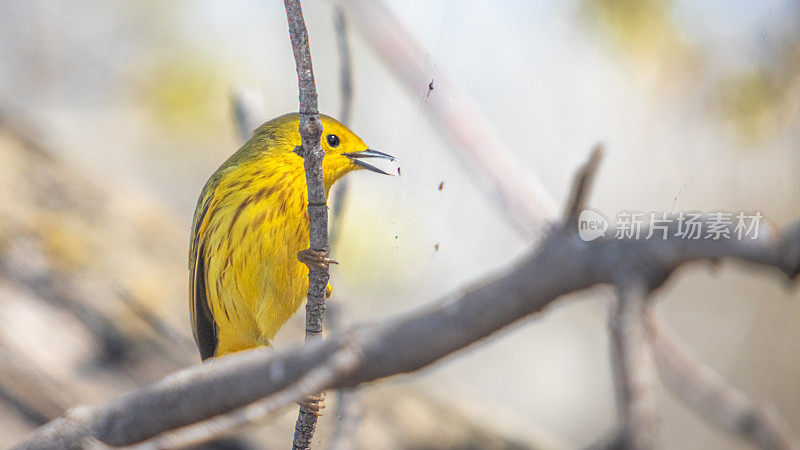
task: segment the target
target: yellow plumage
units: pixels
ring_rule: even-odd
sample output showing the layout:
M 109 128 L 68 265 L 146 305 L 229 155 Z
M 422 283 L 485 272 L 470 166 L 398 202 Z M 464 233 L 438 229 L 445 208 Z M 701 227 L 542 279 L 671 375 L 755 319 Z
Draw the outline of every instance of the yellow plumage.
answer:
M 308 290 L 308 268 L 297 260 L 297 253 L 309 247 L 306 181 L 302 158 L 293 151 L 300 143 L 298 114 L 288 114 L 272 120 L 259 127 L 248 142 L 228 159 L 208 180 L 199 198 L 193 221 L 189 260 L 190 278 L 190 305 L 193 333 L 203 359 L 271 343 L 276 333 L 301 304 Z M 359 159 L 365 157 L 392 157 L 369 149 L 360 138 L 334 119 L 322 115 L 323 132 L 322 143 L 325 153 L 323 168 L 326 195 L 334 182 L 350 171 L 361 168 L 382 172 Z

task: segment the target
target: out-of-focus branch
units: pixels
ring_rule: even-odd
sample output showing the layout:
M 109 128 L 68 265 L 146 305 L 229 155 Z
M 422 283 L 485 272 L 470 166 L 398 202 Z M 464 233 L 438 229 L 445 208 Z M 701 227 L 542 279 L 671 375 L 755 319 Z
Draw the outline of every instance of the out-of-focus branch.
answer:
M 603 145 L 598 142 L 593 149 L 588 160 L 578 172 L 573 183 L 572 191 L 565 210 L 563 214 L 562 229 L 565 232 L 577 230 L 579 218 L 581 211 L 585 209 L 588 195 L 587 193 L 590 192 L 602 158 L 604 150 Z
M 323 129 L 318 109 L 317 97 L 308 35 L 299 0 L 284 0 L 289 27 L 289 31 L 298 77 L 300 107 L 299 112 L 299 129 L 302 144 L 301 153 L 303 157 L 308 193 L 308 209 L 310 249 L 315 252 L 325 254 L 329 253 L 328 232 L 328 209 L 322 168 L 324 153 L 321 147 L 320 140 Z M 325 309 L 325 290 L 330 277 L 327 265 L 308 264 L 309 276 L 309 284 L 306 307 L 306 342 L 321 339 Z M 308 449 L 317 424 L 317 414 L 306 407 L 301 407 L 296 424 L 293 449 Z
M 337 422 L 329 444 L 329 450 L 344 450 L 354 448 L 357 430 L 362 414 L 361 396 L 357 389 L 339 389 L 336 393 L 336 409 L 334 415 Z M 340 70 L 339 81 L 341 101 L 339 120 L 349 127 L 353 106 L 353 89 L 352 60 L 345 14 L 341 6 L 337 5 L 335 9 L 335 24 Z M 346 205 L 349 189 L 349 177 L 343 177 L 334 188 L 334 193 L 330 231 L 330 240 L 332 249 L 336 250 L 341 233 L 342 216 Z M 341 328 L 342 323 L 343 307 L 340 300 L 335 307 L 328 310 L 328 323 L 329 329 L 334 330 Z
M 647 290 L 636 281 L 618 287 L 618 301 L 612 304 L 609 325 L 611 332 L 611 340 L 614 381 L 620 427 L 625 448 L 646 449 L 658 447 L 657 420 L 654 386 L 656 377 L 644 323 Z
M 352 61 L 347 30 L 347 25 L 343 9 L 338 5 L 336 9 L 335 22 L 340 69 L 340 84 L 341 106 L 339 119 L 344 125 L 349 126 L 352 113 L 353 93 L 352 68 Z M 341 231 L 341 217 L 345 207 L 349 185 L 349 177 L 343 177 L 336 185 L 334 189 L 334 198 L 332 202 L 332 214 L 330 232 L 330 237 L 331 248 L 336 248 Z
M 721 239 L 685 240 L 673 237 L 663 240 L 629 240 L 601 239 L 590 242 L 581 241 L 573 230 L 553 229 L 539 247 L 504 274 L 421 310 L 378 323 L 356 327 L 349 331 L 334 333 L 330 338 L 280 350 L 255 349 L 226 356 L 200 366 L 191 367 L 161 381 L 98 406 L 78 408 L 38 429 L 24 441 L 20 448 L 65 448 L 75 446 L 90 436 L 110 445 L 127 445 L 240 408 L 257 400 L 292 389 L 294 383 L 342 352 L 354 352 L 360 356 L 352 369 L 332 376 L 325 389 L 348 387 L 394 375 L 416 371 L 492 334 L 509 324 L 542 310 L 560 296 L 601 284 L 620 285 L 623 280 L 637 280 L 647 292 L 661 285 L 677 267 L 693 261 L 729 258 L 777 269 L 789 277 L 796 277 L 800 269 L 800 225 L 799 221 L 782 234 L 746 241 Z M 573 197 L 576 204 L 583 203 L 586 192 Z
M 357 448 L 358 428 L 361 423 L 363 416 L 363 412 L 362 395 L 357 388 L 337 390 L 336 407 L 335 413 L 337 421 L 336 427 L 331 438 L 328 446 L 328 450 L 348 450 Z
M 340 71 L 339 83 L 340 87 L 341 103 L 340 114 L 338 118 L 343 123 L 348 125 L 351 119 L 352 111 L 353 90 L 352 59 L 348 34 L 348 28 L 345 13 L 341 6 L 335 7 L 335 26 L 337 37 L 337 45 L 339 57 Z
M 426 99 L 426 108 L 435 123 L 435 128 L 451 139 L 486 180 L 486 186 L 492 190 L 507 215 L 516 219 L 515 224 L 527 235 L 539 235 L 542 229 L 541 224 L 556 215 L 556 202 L 537 177 L 525 172 L 510 150 L 492 130 L 474 102 L 457 87 L 441 67 L 436 65 L 435 89 Z M 374 47 L 377 55 L 389 66 L 408 90 L 415 94 L 427 92 L 434 73 L 434 63 L 400 21 L 391 13 L 383 2 L 375 0 L 347 0 L 348 13 L 366 42 Z M 507 117 L 512 121 L 523 120 L 513 117 Z
M 328 450 L 347 450 L 357 448 L 357 432 L 363 416 L 362 396 L 357 387 L 350 389 L 339 389 L 336 393 L 336 408 L 334 413 L 336 424 L 328 445 Z M 329 306 L 326 316 L 329 331 L 335 331 L 344 329 L 343 317 L 345 312 L 340 300 Z
M 692 356 L 686 347 L 673 332 L 658 321 L 652 314 L 648 314 L 646 322 L 651 343 L 656 350 L 655 354 L 662 380 L 678 397 L 712 423 L 741 436 L 761 448 L 768 449 L 796 449 L 800 448 L 788 425 L 772 408 L 755 405 L 741 392 L 729 384 L 705 364 Z

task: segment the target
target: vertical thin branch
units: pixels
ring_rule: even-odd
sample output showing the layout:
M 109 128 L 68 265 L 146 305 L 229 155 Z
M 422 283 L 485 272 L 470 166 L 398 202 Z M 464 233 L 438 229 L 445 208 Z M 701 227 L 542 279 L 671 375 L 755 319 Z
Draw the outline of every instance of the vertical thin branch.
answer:
M 299 92 L 299 128 L 302 144 L 302 152 L 308 192 L 308 206 L 310 249 L 317 252 L 327 253 L 329 249 L 327 232 L 328 220 L 322 165 L 324 154 L 320 144 L 322 125 L 319 114 L 308 36 L 299 0 L 284 0 L 293 52 L 298 76 Z M 328 267 L 309 264 L 309 285 L 306 309 L 306 341 L 320 339 L 325 309 L 324 293 L 329 279 Z M 308 449 L 317 423 L 317 414 L 301 406 L 296 425 L 293 448 L 298 449 Z
M 336 425 L 327 450 L 341 450 L 355 448 L 355 440 L 357 433 L 357 429 L 362 417 L 362 407 L 358 388 L 340 389 L 336 391 Z M 341 106 L 338 118 L 343 124 L 350 126 L 353 104 L 353 87 L 352 62 L 346 18 L 341 4 L 335 8 L 335 24 L 339 61 L 339 82 L 341 101 Z M 342 214 L 345 208 L 350 180 L 346 177 L 338 181 L 334 193 L 330 231 L 330 243 L 332 248 L 337 248 L 341 231 Z M 341 317 L 344 313 L 342 303 L 338 302 L 335 308 L 329 310 L 327 316 L 329 329 L 333 330 L 341 327 Z
M 657 438 L 657 416 L 654 395 L 655 369 L 648 343 L 645 326 L 646 290 L 642 283 L 631 283 L 618 287 L 618 301 L 613 304 L 610 318 L 611 340 L 614 369 L 614 382 L 616 393 L 618 414 L 622 429 L 624 448 L 645 449 L 658 447 Z
M 336 6 L 335 24 L 340 64 L 340 81 L 341 107 L 338 119 L 344 124 L 349 126 L 352 113 L 353 85 L 352 74 L 352 62 L 345 16 L 341 6 Z M 349 179 L 345 176 L 337 183 L 332 204 L 332 218 L 330 230 L 330 239 L 331 247 L 335 247 L 339 239 L 341 227 L 341 218 L 346 202 L 349 185 Z
M 339 118 L 344 124 L 349 124 L 352 112 L 353 85 L 352 70 L 352 60 L 349 41 L 346 18 L 342 6 L 337 6 L 335 10 L 335 27 L 337 35 L 337 44 L 340 62 L 340 80 L 341 106 Z
M 336 407 L 337 425 L 331 438 L 328 450 L 345 450 L 357 448 L 358 436 L 358 428 L 363 417 L 363 405 L 359 388 L 351 388 L 339 389 L 337 392 Z
M 357 431 L 363 415 L 363 411 L 360 392 L 358 387 L 352 388 L 341 388 L 336 391 L 336 426 L 330 439 L 327 450 L 345 450 L 357 448 Z M 335 302 L 329 306 L 326 316 L 328 329 L 334 332 L 343 328 L 343 321 L 344 309 L 341 302 Z

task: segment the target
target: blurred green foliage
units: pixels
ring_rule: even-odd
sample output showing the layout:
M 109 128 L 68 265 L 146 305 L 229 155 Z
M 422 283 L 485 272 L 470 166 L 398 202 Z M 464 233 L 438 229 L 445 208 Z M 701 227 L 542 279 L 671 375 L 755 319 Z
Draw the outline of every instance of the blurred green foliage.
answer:
M 779 129 L 779 106 L 781 98 L 781 91 L 771 76 L 763 70 L 756 68 L 751 70 L 732 74 L 722 80 L 719 85 L 716 100 L 716 106 L 725 121 L 731 124 L 741 139 L 748 144 L 754 144 L 767 138 Z
M 224 67 L 219 67 L 204 59 L 194 57 L 188 52 L 181 57 L 162 59 L 147 69 L 148 75 L 144 77 L 140 89 L 140 99 L 145 107 L 149 109 L 155 122 L 171 133 L 179 133 L 190 136 L 195 135 L 202 140 L 210 132 L 219 128 L 214 125 L 231 120 L 227 96 L 230 83 L 224 75 Z

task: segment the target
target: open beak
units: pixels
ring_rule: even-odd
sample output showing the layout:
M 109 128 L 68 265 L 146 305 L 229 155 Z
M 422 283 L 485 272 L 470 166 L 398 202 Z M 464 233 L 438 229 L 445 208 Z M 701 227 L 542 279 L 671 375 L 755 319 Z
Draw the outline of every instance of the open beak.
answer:
M 374 166 L 363 161 L 360 158 L 376 158 L 387 159 L 391 161 L 396 159 L 392 156 L 385 153 L 370 149 L 365 149 L 367 150 L 356 152 L 344 153 L 341 155 L 348 157 L 355 164 L 368 170 L 382 174 L 392 175 Z

